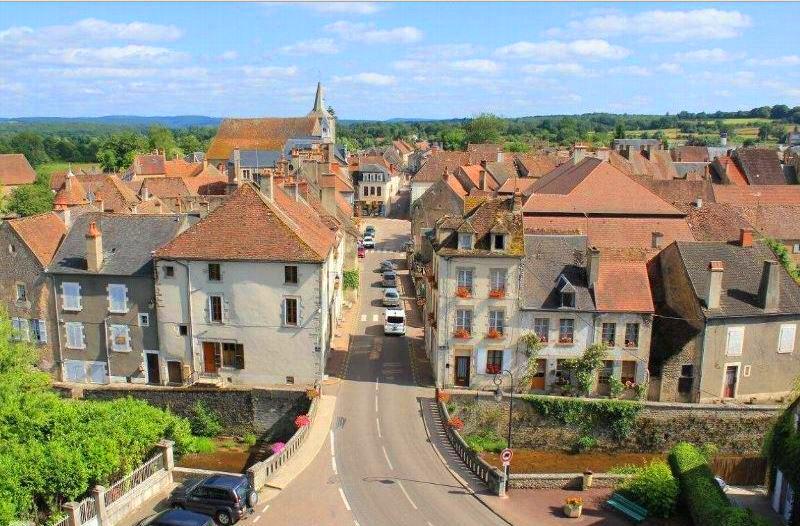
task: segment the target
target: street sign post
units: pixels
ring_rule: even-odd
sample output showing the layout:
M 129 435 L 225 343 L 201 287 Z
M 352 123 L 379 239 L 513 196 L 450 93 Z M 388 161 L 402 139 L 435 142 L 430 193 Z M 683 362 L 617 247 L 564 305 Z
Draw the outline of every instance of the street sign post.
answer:
M 508 468 L 510 464 L 511 459 L 513 456 L 513 452 L 510 448 L 505 448 L 501 453 L 501 459 L 504 467 Z

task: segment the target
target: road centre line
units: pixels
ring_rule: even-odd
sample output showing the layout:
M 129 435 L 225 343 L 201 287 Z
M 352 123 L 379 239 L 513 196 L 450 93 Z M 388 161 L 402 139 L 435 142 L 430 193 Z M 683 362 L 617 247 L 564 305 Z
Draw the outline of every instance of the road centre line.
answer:
M 257 515 L 259 516 L 254 517 L 253 522 L 254 523 L 258 522 L 261 518 L 261 515 Z
M 268 504 L 262 509 L 262 513 L 265 513 L 268 509 L 271 506 Z
M 382 438 L 381 431 L 380 427 L 379 418 L 376 417 L 376 425 L 378 438 Z
M 378 397 L 376 393 L 374 401 L 375 407 L 375 411 L 377 412 L 379 411 L 378 406 Z
M 345 507 L 347 511 L 352 511 L 348 501 L 341 487 L 339 487 L 338 490 Z
M 331 454 L 333 457 L 334 453 L 334 434 L 333 430 L 330 430 L 330 444 Z
M 397 480 L 397 483 L 400 488 L 409 502 L 416 511 L 418 508 L 410 497 L 400 480 Z
M 335 475 L 338 475 L 338 471 L 335 458 L 333 455 L 331 458 L 332 469 Z
M 388 466 L 389 466 L 390 470 L 394 470 L 394 469 L 390 461 L 386 450 L 385 447 L 382 446 L 383 453 L 387 462 Z
M 378 391 L 379 385 L 379 378 L 376 377 L 375 384 L 375 390 Z
M 378 314 L 373 314 L 372 319 L 373 322 L 377 322 L 378 320 Z

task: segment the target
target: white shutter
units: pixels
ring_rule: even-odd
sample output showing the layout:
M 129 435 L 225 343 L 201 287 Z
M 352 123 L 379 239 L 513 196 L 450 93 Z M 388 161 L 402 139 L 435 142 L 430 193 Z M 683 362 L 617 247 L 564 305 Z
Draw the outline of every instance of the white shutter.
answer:
M 207 315 L 207 322 L 210 323 L 212 322 L 212 311 L 213 313 L 212 306 L 211 297 L 210 295 L 207 299 L 206 311 Z
M 479 348 L 477 351 L 477 374 L 486 374 L 487 357 L 487 353 L 486 349 Z
M 82 350 L 86 348 L 86 346 L 85 329 L 83 323 L 80 323 L 79 326 L 80 342 Z
M 795 344 L 796 328 L 796 324 L 782 324 L 780 327 L 778 351 L 780 353 L 792 353 L 794 349 Z
M 16 341 L 20 340 L 21 336 L 20 323 L 20 319 L 15 316 L 12 320 L 12 340 Z
M 126 343 L 126 351 L 131 351 L 131 350 L 130 327 L 126 325 L 127 326 L 124 326 L 125 339 Z
M 39 339 L 39 343 L 47 343 L 48 341 L 47 336 L 48 338 L 47 331 L 47 324 L 45 319 L 38 319 Z
M 505 349 L 503 352 L 502 367 L 504 372 L 506 370 L 511 371 L 511 366 L 513 351 L 509 349 Z
M 25 319 L 20 319 L 20 338 L 24 341 L 30 341 L 30 329 L 29 320 Z
M 726 355 L 731 356 L 741 356 L 742 352 L 744 332 L 745 328 L 743 327 L 729 327 L 727 333 Z

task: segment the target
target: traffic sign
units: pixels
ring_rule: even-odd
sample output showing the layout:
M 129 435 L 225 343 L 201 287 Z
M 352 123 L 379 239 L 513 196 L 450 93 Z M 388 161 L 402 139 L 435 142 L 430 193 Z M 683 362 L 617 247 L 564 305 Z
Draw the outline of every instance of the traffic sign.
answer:
M 510 463 L 510 461 L 513 455 L 513 451 L 509 448 L 505 448 L 501 453 L 501 459 L 505 465 L 506 463 Z

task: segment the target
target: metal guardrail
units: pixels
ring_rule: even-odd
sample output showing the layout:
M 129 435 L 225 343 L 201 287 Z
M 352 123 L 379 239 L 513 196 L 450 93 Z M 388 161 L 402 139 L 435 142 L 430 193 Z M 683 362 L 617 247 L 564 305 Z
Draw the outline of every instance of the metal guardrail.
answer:
M 71 517 L 68 515 L 64 517 L 64 518 L 57 522 L 51 525 L 52 526 L 72 526 Z
M 104 503 L 107 508 L 119 499 L 146 481 L 152 476 L 165 469 L 164 454 L 161 452 L 140 466 L 129 474 L 111 485 L 105 492 L 104 499 Z

